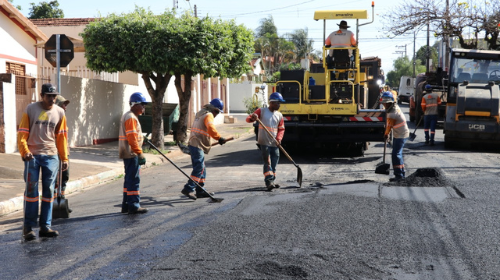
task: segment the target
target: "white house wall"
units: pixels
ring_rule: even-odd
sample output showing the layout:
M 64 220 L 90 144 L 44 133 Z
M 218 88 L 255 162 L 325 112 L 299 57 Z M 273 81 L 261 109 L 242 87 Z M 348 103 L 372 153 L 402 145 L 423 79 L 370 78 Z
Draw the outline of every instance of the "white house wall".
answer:
M 85 146 L 117 140 L 119 131 L 120 119 L 123 114 L 130 109 L 128 102 L 131 94 L 139 90 L 136 86 L 116 83 L 97 80 L 72 77 L 61 76 L 61 92 L 64 97 L 70 101 L 66 113 L 69 131 L 68 134 L 68 142 L 70 147 L 81 146 Z
M 35 49 L 36 40 L 28 35 L 24 30 L 17 25 L 4 14 L 0 12 L 0 36 L 1 40 L 0 47 L 0 73 L 5 73 L 6 63 L 8 61 L 27 65 L 26 73 L 36 77 L 36 47 Z M 27 66 L 29 65 L 35 65 L 34 68 Z
M 232 113 L 245 113 L 247 110 L 244 103 L 244 99 L 248 98 L 252 98 L 255 92 L 255 87 L 259 87 L 263 84 L 258 84 L 247 81 L 240 83 L 233 83 L 229 84 L 229 88 L 231 93 L 231 97 L 229 101 Z M 263 101 L 261 94 L 258 94 L 259 100 Z M 267 94 L 267 85 L 265 91 Z
M 13 153 L 17 151 L 17 125 L 18 120 L 16 120 L 16 107 L 15 86 L 14 79 L 11 83 L 3 83 L 3 96 L 4 108 L 2 108 L 4 112 L 4 121 L 5 143 L 5 153 Z

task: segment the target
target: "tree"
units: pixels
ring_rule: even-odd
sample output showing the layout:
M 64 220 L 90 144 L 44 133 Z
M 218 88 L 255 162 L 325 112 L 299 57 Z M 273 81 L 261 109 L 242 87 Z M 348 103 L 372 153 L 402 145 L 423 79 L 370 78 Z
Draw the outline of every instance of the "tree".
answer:
M 304 29 L 298 29 L 294 31 L 294 32 L 290 34 L 291 42 L 295 45 L 296 49 L 296 62 L 300 63 L 300 60 L 303 58 L 309 57 L 309 52 L 310 54 L 313 50 L 313 46 L 314 40 L 310 39 L 308 39 L 308 29 L 306 28 Z
M 55 1 L 45 2 L 40 2 L 39 5 L 35 5 L 35 3 L 30 3 L 31 6 L 29 15 L 28 19 L 33 19 L 54 18 L 64 18 L 64 14 L 62 10 L 58 8 L 59 4 L 57 0 Z
M 442 1 L 434 0 L 415 0 L 413 1 L 405 1 L 391 9 L 383 17 L 386 22 L 384 26 L 390 26 L 386 31 L 395 36 L 411 33 L 422 28 L 429 23 L 436 37 L 442 37 L 446 42 L 447 38 L 457 37 L 462 48 L 472 49 L 477 47 L 479 35 L 484 33 L 484 40 L 489 42 L 489 49 L 498 47 L 498 29 L 494 27 L 500 19 L 500 1 L 494 1 L 489 2 L 481 0 L 473 0 L 469 2 L 460 2 L 460 0 L 447 0 L 444 6 Z
M 438 42 L 436 42 L 433 46 L 429 46 L 429 57 L 431 60 L 433 68 L 436 69 L 438 62 L 438 57 L 437 46 Z M 427 55 L 427 46 L 424 46 L 420 47 L 416 54 L 416 56 L 417 60 L 421 61 L 424 65 L 426 65 Z
M 141 74 L 153 103 L 152 142 L 155 146 L 164 148 L 164 141 L 162 115 L 162 103 L 167 86 L 171 78 L 175 76 L 175 85 L 179 97 L 180 115 L 176 137 L 177 141 L 184 142 L 187 137 L 187 115 L 191 94 L 191 85 L 192 77 L 201 73 L 205 78 L 214 77 L 238 77 L 251 68 L 248 64 L 253 54 L 253 32 L 242 25 L 236 25 L 234 21 L 214 20 L 208 17 L 204 18 L 197 18 L 187 13 L 177 17 L 174 11 L 167 10 L 159 15 L 155 15 L 150 11 L 137 6 L 133 13 L 119 15 L 113 14 L 89 24 L 81 34 L 83 38 L 86 50 L 87 65 L 91 70 L 108 72 L 129 71 Z M 183 75 L 185 84 L 181 85 L 182 79 Z
M 274 22 L 273 18 L 270 14 L 268 18 L 264 18 L 260 20 L 260 25 L 256 30 L 256 37 L 258 38 L 263 37 L 267 34 L 276 34 L 277 36 L 277 28 Z
M 413 62 L 408 59 L 408 57 L 404 56 L 394 60 L 393 64 L 394 70 L 387 73 L 386 84 L 393 86 L 391 87 L 399 86 L 401 76 L 413 76 Z M 415 62 L 416 74 L 425 72 L 426 68 L 425 66 L 421 64 L 421 62 L 418 58 Z

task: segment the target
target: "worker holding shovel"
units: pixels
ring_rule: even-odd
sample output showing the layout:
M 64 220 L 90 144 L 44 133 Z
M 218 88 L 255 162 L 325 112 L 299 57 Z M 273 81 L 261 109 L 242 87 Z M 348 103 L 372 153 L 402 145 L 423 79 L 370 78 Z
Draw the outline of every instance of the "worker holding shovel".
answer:
M 395 177 L 390 179 L 390 181 L 399 181 L 405 179 L 405 174 L 403 156 L 403 148 L 409 136 L 409 131 L 404 114 L 396 103 L 392 93 L 390 92 L 384 92 L 380 99 L 380 103 L 382 103 L 386 111 L 387 125 L 384 136 L 387 142 L 387 140 L 392 129 L 393 134 L 392 155 L 392 164 Z
M 24 215 L 23 238 L 27 241 L 37 238 L 32 228 L 39 224 L 40 228 L 39 237 L 57 237 L 60 232 L 51 229 L 52 221 L 53 196 L 55 184 L 60 165 L 63 171 L 68 168 L 68 155 L 67 142 L 66 119 L 64 110 L 58 106 L 54 106 L 56 97 L 60 94 L 52 84 L 42 84 L 41 101 L 28 105 L 22 117 L 18 131 L 18 146 L 19 152 L 25 164 L 25 173 L 26 186 L 24 197 Z M 40 174 L 42 183 L 42 196 L 39 195 L 39 184 Z M 38 215 L 40 198 L 42 200 L 39 220 Z
M 269 103 L 269 107 L 265 108 L 260 108 L 246 118 L 247 123 L 251 123 L 260 120 L 258 138 L 258 142 L 264 163 L 264 167 L 263 168 L 265 184 L 268 191 L 272 191 L 273 188 L 278 188 L 279 186 L 274 183 L 276 178 L 276 167 L 279 161 L 280 155 L 279 146 L 284 135 L 285 129 L 283 115 L 278 111 L 280 107 L 280 102 L 285 102 L 280 93 L 275 92 L 270 95 Z M 264 131 L 265 127 L 273 135 L 270 135 Z
M 211 148 L 211 137 L 218 141 L 221 146 L 228 140 L 220 136 L 215 127 L 214 123 L 214 119 L 218 114 L 223 112 L 223 101 L 218 98 L 214 98 L 209 104 L 204 105 L 202 109 L 196 114 L 194 122 L 191 129 L 188 145 L 189 150 L 193 167 L 190 180 L 185 185 L 181 193 L 191 199 L 196 200 L 197 198 L 210 197 L 213 193 L 209 194 L 205 191 L 204 184 L 206 176 L 206 169 L 204 161 L 204 154 L 208 154 Z M 197 188 L 196 182 L 204 189 Z

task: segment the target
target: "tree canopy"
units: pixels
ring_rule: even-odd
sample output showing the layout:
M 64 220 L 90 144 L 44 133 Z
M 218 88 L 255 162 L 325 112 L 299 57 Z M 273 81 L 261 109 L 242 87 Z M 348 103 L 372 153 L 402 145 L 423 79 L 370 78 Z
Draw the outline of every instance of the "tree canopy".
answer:
M 280 74 L 274 74 L 282 69 L 295 69 L 297 63 L 300 63 L 301 59 L 311 56 L 313 51 L 313 40 L 308 38 L 308 29 L 298 29 L 289 34 L 285 34 L 282 36 L 278 36 L 278 30 L 274 23 L 272 16 L 260 20 L 260 26 L 255 30 L 256 37 L 254 45 L 255 52 L 260 53 L 265 60 L 264 68 L 269 81 L 270 80 L 275 80 Z
M 48 2 L 45 1 L 41 2 L 37 5 L 34 4 L 36 3 L 30 3 L 31 6 L 29 15 L 28 19 L 33 19 L 56 18 L 64 18 L 64 14 L 62 10 L 58 8 L 59 4 L 57 0 Z
M 108 72 L 129 71 L 141 74 L 153 102 L 152 143 L 163 149 L 164 144 L 163 139 L 162 104 L 166 88 L 172 76 L 175 76 L 175 84 L 179 98 L 180 114 L 177 132 L 177 141 L 184 142 L 187 137 L 187 115 L 191 94 L 191 80 L 194 75 L 201 74 L 206 78 L 211 77 L 238 77 L 249 69 L 249 65 L 253 52 L 253 32 L 241 25 L 236 25 L 234 21 L 215 20 L 208 17 L 202 18 L 197 18 L 187 13 L 179 16 L 173 11 L 167 10 L 161 14 L 156 15 L 151 12 L 137 6 L 133 12 L 126 14 L 111 14 L 106 17 L 91 23 L 86 27 L 82 34 L 86 50 L 87 65 L 91 70 Z M 181 85 L 182 77 L 184 75 L 184 85 Z
M 450 38 L 455 38 L 459 41 L 462 48 L 473 49 L 478 48 L 478 41 L 482 39 L 488 42 L 488 49 L 500 49 L 498 24 L 500 21 L 500 1 L 494 1 L 473 0 L 468 2 L 464 2 L 459 0 L 446 0 L 446 3 L 440 0 L 415 0 L 413 1 L 403 1 L 400 5 L 396 5 L 383 16 L 385 22 L 384 26 L 390 26 L 385 30 L 392 36 L 397 36 L 411 33 L 424 27 L 428 22 L 436 37 L 445 39 Z
M 395 59 L 393 63 L 394 70 L 387 73 L 386 83 L 392 87 L 398 87 L 399 85 L 401 76 L 413 76 L 413 62 L 405 56 Z M 415 62 L 415 75 L 425 72 L 426 68 L 418 58 Z

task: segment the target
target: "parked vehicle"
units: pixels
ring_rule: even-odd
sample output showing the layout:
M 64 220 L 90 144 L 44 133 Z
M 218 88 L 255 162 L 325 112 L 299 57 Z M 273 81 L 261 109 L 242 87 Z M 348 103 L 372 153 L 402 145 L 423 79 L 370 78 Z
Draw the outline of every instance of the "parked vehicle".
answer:
M 415 81 L 416 79 L 410 76 L 401 76 L 398 91 L 398 95 L 399 97 L 398 102 L 400 105 L 403 101 L 409 103 L 410 99 L 410 95 L 411 96 L 414 94 L 415 90 Z

